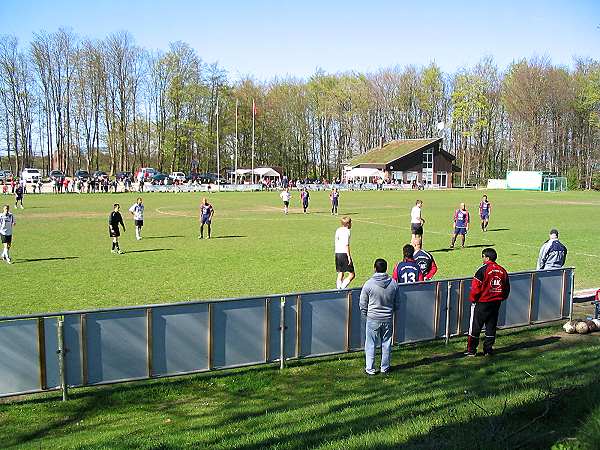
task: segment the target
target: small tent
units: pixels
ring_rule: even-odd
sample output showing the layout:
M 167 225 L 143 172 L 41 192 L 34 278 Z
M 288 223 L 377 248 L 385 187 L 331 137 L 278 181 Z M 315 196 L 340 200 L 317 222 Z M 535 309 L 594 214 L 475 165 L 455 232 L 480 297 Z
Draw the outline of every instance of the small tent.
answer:
M 356 180 L 356 179 L 369 181 L 373 181 L 377 178 L 383 178 L 385 174 L 381 170 L 373 168 L 354 168 L 345 173 L 346 180 L 350 181 L 351 180 Z

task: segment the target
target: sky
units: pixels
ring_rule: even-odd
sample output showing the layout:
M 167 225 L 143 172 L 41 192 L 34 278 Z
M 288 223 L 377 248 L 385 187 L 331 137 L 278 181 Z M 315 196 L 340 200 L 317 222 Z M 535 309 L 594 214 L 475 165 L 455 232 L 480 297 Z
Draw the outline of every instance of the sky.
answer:
M 237 79 L 249 76 L 259 80 L 290 76 L 305 78 L 321 69 L 328 73 L 354 71 L 367 72 L 394 66 L 438 64 L 445 72 L 451 73 L 464 66 L 472 66 L 485 56 L 491 56 L 502 69 L 519 58 L 536 56 L 547 57 L 555 64 L 573 66 L 574 57 L 600 58 L 600 1 L 586 0 L 557 1 L 551 0 L 447 1 L 321 0 L 274 1 L 182 0 L 161 1 L 153 0 L 0 0 L 0 34 L 15 35 L 23 47 L 29 43 L 34 33 L 42 31 L 52 32 L 62 27 L 70 29 L 80 36 L 102 39 L 111 33 L 124 30 L 130 32 L 137 44 L 151 50 L 168 50 L 170 42 L 183 41 L 191 45 L 206 63 L 216 62 L 228 71 L 230 78 Z

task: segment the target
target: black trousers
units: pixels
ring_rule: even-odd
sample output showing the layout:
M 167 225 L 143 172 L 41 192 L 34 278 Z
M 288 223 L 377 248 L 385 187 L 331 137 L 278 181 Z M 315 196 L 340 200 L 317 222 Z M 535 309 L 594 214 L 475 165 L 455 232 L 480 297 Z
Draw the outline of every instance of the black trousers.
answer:
M 495 341 L 498 318 L 501 301 L 496 301 L 492 302 L 472 303 L 471 308 L 470 324 L 468 337 L 467 352 L 476 353 L 482 328 L 485 326 L 485 335 L 483 347 L 484 354 L 491 352 Z

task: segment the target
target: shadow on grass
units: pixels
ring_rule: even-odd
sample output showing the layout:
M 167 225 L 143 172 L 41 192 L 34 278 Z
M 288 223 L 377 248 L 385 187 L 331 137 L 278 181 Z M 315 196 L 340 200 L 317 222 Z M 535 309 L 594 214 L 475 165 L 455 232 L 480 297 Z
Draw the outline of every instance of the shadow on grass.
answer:
M 495 228 L 493 229 L 489 229 L 485 231 L 487 232 L 493 232 L 506 231 L 510 231 L 510 228 Z
M 137 253 L 154 252 L 167 251 L 171 251 L 174 249 L 170 248 L 160 248 L 158 249 L 153 249 L 137 250 L 133 250 L 125 251 L 126 254 L 133 253 Z
M 249 236 L 241 235 L 223 235 L 221 236 L 214 236 L 210 238 L 213 239 L 222 239 L 239 238 L 246 238 Z
M 79 257 L 73 256 L 68 256 L 64 257 L 57 257 L 39 258 L 23 259 L 15 260 L 14 264 L 28 263 L 33 262 L 55 261 L 64 260 L 68 260 L 79 259 Z
M 165 236 L 149 236 L 142 238 L 145 240 L 154 239 L 158 239 L 177 238 L 183 238 L 186 236 L 180 235 L 169 235 Z
M 495 245 L 494 243 L 491 244 L 481 244 L 467 245 L 463 248 L 484 248 L 496 246 Z

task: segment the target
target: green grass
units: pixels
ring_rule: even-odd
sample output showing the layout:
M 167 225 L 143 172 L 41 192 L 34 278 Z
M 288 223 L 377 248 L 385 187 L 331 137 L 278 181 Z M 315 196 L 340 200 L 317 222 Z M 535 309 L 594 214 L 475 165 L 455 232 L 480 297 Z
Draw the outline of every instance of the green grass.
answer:
M 1 315 L 243 296 L 334 288 L 333 234 L 340 221 L 328 213 L 328 193 L 313 192 L 309 216 L 301 214 L 297 192 L 291 200 L 294 208 L 289 216 L 283 216 L 278 193 L 214 193 L 209 196 L 215 207 L 213 239 L 198 241 L 198 205 L 202 194 L 145 194 L 146 215 L 143 241 L 135 241 L 133 223 L 126 210 L 135 200 L 137 194 L 79 195 L 28 195 L 25 200 L 26 209 L 16 211 L 17 220 L 13 248 L 14 265 L 0 265 L 0 274 L 3 293 L 0 308 Z M 546 193 L 488 191 L 493 208 L 489 231 L 483 234 L 478 227 L 477 207 L 483 191 L 411 192 L 342 192 L 340 213 L 353 217 L 352 248 L 357 274 L 354 286 L 359 286 L 371 275 L 373 259 L 384 256 L 391 264 L 400 258 L 402 245 L 410 239 L 409 212 L 416 198 L 424 199 L 423 215 L 426 219 L 424 246 L 434 254 L 440 269 L 436 278 L 472 275 L 479 265 L 482 246 L 494 246 L 499 254 L 499 261 L 510 271 L 534 269 L 539 247 L 552 226 L 561 230 L 561 239 L 569 248 L 568 265 L 576 266 L 576 284 L 578 288 L 598 286 L 596 263 L 600 254 L 600 242 L 597 238 L 599 218 L 600 194 L 593 192 Z M 470 248 L 448 252 L 453 211 L 460 201 L 465 201 L 475 219 L 466 243 Z M 121 202 L 128 227 L 120 245 L 127 253 L 119 256 L 110 254 L 110 240 L 107 235 L 107 217 L 114 202 Z
M 245 369 L 124 385 L 72 390 L 69 402 L 61 403 L 57 394 L 44 394 L 0 406 L 0 440 L 2 447 L 37 448 L 175 449 L 179 448 L 254 449 L 266 448 L 287 449 L 394 449 L 458 449 L 555 448 L 596 449 L 600 431 L 600 386 L 597 375 L 597 356 L 600 349 L 600 335 L 566 336 L 556 327 L 500 333 L 497 344 L 498 354 L 492 358 L 462 358 L 459 353 L 465 345 L 464 339 L 453 339 L 448 347 L 439 342 L 402 347 L 393 352 L 393 372 L 386 376 L 367 377 L 362 374 L 363 354 L 357 353 L 338 357 L 294 362 L 282 372 L 272 366 Z

